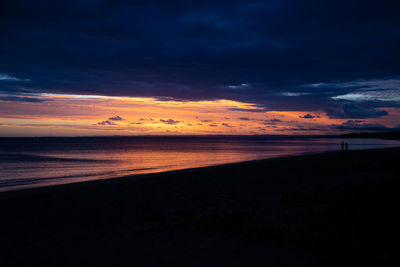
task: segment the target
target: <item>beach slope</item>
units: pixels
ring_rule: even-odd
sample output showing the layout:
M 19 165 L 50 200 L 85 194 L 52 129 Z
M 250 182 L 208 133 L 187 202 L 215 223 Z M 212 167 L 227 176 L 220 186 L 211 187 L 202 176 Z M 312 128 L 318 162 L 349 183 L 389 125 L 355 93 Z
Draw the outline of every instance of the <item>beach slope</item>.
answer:
M 400 148 L 372 150 L 337 152 L 281 158 L 163 173 L 1 193 L 0 198 L 0 254 L 3 266 L 38 266 L 42 265 L 63 266 L 357 266 L 388 265 L 393 260 L 397 260 L 395 246 L 399 241 L 398 203 L 400 199 L 400 184 L 397 178 Z

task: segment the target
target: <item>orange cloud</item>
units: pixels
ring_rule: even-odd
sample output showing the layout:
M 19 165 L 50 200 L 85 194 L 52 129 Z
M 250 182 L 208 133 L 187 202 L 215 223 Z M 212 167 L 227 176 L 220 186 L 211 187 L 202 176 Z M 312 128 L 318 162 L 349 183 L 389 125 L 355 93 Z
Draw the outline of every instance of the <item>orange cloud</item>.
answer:
M 247 134 L 303 134 L 330 133 L 329 125 L 342 123 L 346 120 L 336 119 L 330 119 L 325 113 L 317 111 L 298 112 L 288 111 L 266 111 L 254 104 L 228 100 L 200 101 L 177 101 L 172 99 L 167 101 L 155 98 L 76 95 L 50 94 L 43 94 L 39 96 L 42 102 L 25 103 L 9 101 L 2 101 L 0 107 L 0 136 L 23 136 L 60 135 L 67 136 L 102 135 L 127 135 L 182 134 L 187 135 L 220 134 L 242 135 Z M 305 117 L 305 114 L 313 115 Z

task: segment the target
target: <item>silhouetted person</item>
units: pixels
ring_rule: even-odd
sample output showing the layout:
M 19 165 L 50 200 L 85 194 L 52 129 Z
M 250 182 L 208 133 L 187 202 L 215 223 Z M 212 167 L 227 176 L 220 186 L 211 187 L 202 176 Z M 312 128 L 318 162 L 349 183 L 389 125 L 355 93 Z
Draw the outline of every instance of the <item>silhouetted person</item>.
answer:
M 348 148 L 348 143 L 346 141 L 345 145 L 345 149 L 347 152 Z
M 345 144 L 343 140 L 341 143 L 341 150 L 344 151 Z

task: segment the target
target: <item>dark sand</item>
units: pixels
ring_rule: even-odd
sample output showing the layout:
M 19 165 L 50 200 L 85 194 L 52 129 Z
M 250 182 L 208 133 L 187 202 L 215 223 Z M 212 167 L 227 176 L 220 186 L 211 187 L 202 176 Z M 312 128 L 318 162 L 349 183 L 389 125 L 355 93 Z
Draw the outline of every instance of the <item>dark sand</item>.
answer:
M 6 266 L 175 266 L 393 266 L 392 260 L 398 261 L 399 225 L 400 182 L 397 176 L 400 162 L 400 148 L 361 151 L 335 152 L 251 162 L 127 178 L 0 193 L 1 218 L 0 223 L 0 266 Z

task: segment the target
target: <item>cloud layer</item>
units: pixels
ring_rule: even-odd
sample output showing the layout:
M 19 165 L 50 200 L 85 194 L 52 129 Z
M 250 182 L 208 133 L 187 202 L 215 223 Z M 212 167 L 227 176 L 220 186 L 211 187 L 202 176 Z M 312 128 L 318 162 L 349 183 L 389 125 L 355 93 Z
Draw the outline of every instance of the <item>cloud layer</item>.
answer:
M 319 1 L 315 0 L 295 1 L 282 0 L 186 1 L 163 1 L 159 0 L 137 1 L 90 1 L 51 1 L 5 0 L 0 7 L 0 101 L 26 102 L 43 102 L 42 93 L 115 96 L 151 97 L 164 101 L 192 101 L 226 99 L 255 104 L 254 108 L 231 107 L 231 111 L 261 113 L 268 111 L 299 111 L 303 119 L 315 119 L 317 112 L 325 112 L 330 118 L 352 120 L 387 117 L 389 108 L 400 109 L 400 26 L 400 1 Z M 100 123 L 106 124 L 121 121 L 122 117 L 114 116 Z M 163 123 L 177 125 L 165 118 Z

